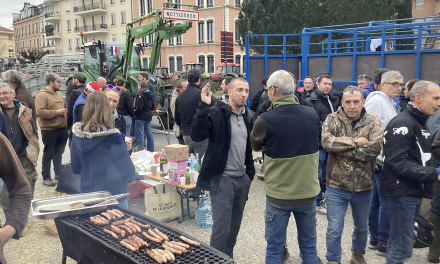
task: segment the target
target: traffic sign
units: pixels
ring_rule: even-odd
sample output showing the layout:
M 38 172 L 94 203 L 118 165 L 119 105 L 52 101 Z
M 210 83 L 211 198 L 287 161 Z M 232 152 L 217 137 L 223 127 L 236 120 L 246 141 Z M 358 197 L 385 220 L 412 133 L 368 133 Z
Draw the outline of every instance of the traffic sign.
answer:
M 199 21 L 199 12 L 197 11 L 183 10 L 179 9 L 163 8 L 162 11 L 162 17 L 163 19 L 176 20 L 195 21 Z

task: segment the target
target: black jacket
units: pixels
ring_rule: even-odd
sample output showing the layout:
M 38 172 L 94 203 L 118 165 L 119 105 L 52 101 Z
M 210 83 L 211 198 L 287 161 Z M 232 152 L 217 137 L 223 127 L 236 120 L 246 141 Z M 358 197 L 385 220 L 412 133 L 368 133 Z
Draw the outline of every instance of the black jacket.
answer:
M 258 117 L 259 116 L 264 113 L 267 112 L 272 103 L 270 100 L 266 100 L 259 104 L 259 105 L 256 112 L 253 117 L 253 121 L 255 121 Z
M 0 133 L 2 133 L 5 137 L 9 139 L 8 124 L 5 117 L 6 115 L 5 113 L 5 115 L 1 112 L 1 108 L 0 110 Z
M 77 86 L 76 86 L 70 94 L 68 99 L 65 100 L 68 101 L 67 106 L 67 111 L 68 109 L 67 116 L 67 129 L 70 130 L 73 124 L 73 108 L 75 104 L 76 101 L 81 94 L 84 90 L 85 86 L 82 84 Z
M 204 158 L 197 184 L 200 188 L 207 190 L 215 190 L 218 186 L 220 180 L 224 171 L 228 157 L 228 153 L 230 145 L 231 131 L 231 127 L 229 119 L 232 111 L 230 106 L 218 100 L 212 107 L 203 102 L 199 103 L 192 125 L 192 131 L 191 138 L 197 143 L 209 138 L 209 143 Z M 251 123 L 249 119 L 249 112 L 247 108 L 244 117 L 248 135 L 247 139 L 245 163 L 246 169 L 246 173 L 253 181 L 255 171 L 250 140 Z
M 131 96 L 128 92 L 122 91 L 120 94 L 120 99 L 117 108 L 118 113 L 123 116 L 129 116 L 134 117 L 134 109 L 133 102 Z
M 120 132 L 120 133 L 124 135 L 125 138 L 126 134 L 126 122 L 124 118 L 119 114 L 118 113 L 118 117 L 114 120 L 114 127 L 118 129 Z
M 263 89 L 259 91 L 258 91 L 256 95 L 253 97 L 250 108 L 249 109 L 255 112 L 257 112 L 258 108 L 262 93 L 264 92 L 264 89 Z
M 430 157 L 431 147 L 431 143 L 430 134 L 425 124 L 427 117 L 418 110 L 413 108 L 408 105 L 407 110 L 393 118 L 388 124 L 384 132 L 385 137 L 384 154 L 384 162 L 381 195 L 385 197 L 395 197 L 408 196 L 423 197 L 424 191 L 423 184 L 436 182 L 438 177 L 437 169 L 429 166 L 425 166 Z
M 136 98 L 135 106 L 135 118 L 136 120 L 140 120 L 148 122 L 151 122 L 152 118 L 152 112 L 154 109 L 153 99 L 154 97 L 151 91 L 148 90 L 141 93 L 138 93 L 135 98 Z
M 322 95 L 322 94 L 317 88 L 316 90 L 308 95 L 304 100 L 304 104 L 308 106 L 313 107 L 317 112 L 319 116 L 321 122 L 321 126 L 326 119 L 328 115 L 328 114 L 332 113 L 331 108 L 328 102 L 328 99 Z M 333 95 L 332 93 L 329 94 L 330 102 L 331 100 L 333 107 L 335 113 L 341 104 L 341 100 L 340 96 Z
M 174 118 L 176 123 L 180 128 L 185 136 L 191 136 L 191 126 L 198 106 L 201 101 L 201 88 L 197 85 L 193 83 L 188 83 L 187 87 L 184 91 L 180 93 L 176 100 L 175 107 L 175 116 Z M 212 105 L 218 100 L 214 97 L 212 97 Z
M 314 86 L 312 90 L 308 92 L 305 90 L 301 92 L 295 91 L 295 95 L 298 99 L 300 104 L 302 105 L 306 105 L 305 100 L 309 94 L 310 94 L 316 90 L 316 86 L 315 88 Z

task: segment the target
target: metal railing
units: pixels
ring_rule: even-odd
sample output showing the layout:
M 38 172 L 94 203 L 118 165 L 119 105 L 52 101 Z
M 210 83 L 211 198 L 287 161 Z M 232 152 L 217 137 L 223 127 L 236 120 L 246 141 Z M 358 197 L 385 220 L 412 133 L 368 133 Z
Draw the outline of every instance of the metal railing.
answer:
M 55 31 L 55 30 L 53 31 L 47 31 L 46 33 L 46 37 L 58 36 L 61 37 L 61 32 L 59 31 Z
M 98 2 L 100 3 L 86 4 L 88 5 L 75 6 L 73 9 L 73 13 L 76 13 L 88 11 L 99 9 L 103 9 L 106 10 L 106 5 L 103 3 L 102 3 Z
M 53 11 L 49 13 L 45 13 L 45 18 L 58 17 L 60 15 L 60 11 Z
M 75 33 L 79 33 L 81 31 L 85 32 L 98 31 L 107 31 L 107 24 L 95 24 L 91 25 L 86 25 L 78 27 L 75 27 L 74 30 Z

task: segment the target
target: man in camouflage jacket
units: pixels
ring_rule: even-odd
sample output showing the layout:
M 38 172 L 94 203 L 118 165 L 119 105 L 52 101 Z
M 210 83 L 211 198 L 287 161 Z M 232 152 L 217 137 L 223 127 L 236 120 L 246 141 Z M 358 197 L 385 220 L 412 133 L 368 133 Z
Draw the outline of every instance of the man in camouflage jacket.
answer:
M 322 147 L 329 153 L 327 171 L 327 210 L 328 228 L 326 236 L 327 248 L 326 257 L 329 263 L 340 263 L 341 255 L 341 237 L 343 230 L 345 216 L 348 203 L 351 204 L 354 223 L 354 229 L 352 239 L 352 264 L 366 264 L 364 257 L 367 240 L 369 210 L 376 156 L 380 154 L 383 144 L 383 129 L 377 116 L 366 112 L 364 108 L 365 101 L 361 89 L 354 86 L 348 86 L 343 92 L 342 108 L 328 116 L 322 126 Z

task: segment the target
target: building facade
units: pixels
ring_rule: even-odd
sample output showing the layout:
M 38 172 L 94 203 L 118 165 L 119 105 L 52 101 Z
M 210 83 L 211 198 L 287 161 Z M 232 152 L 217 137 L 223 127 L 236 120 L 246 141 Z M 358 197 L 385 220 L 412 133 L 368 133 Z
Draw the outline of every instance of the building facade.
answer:
M 241 65 L 241 72 L 245 72 L 245 51 L 241 49 L 238 43 L 240 39 L 238 33 L 238 15 L 240 11 L 240 7 L 243 0 L 168 0 L 169 3 L 177 3 L 198 6 L 199 12 L 199 22 L 193 22 L 192 27 L 184 34 L 162 42 L 161 56 L 157 67 L 168 67 L 171 74 L 177 71 L 185 71 L 184 65 L 187 63 L 205 63 L 205 72 L 214 73 L 220 72 L 222 54 L 221 50 L 221 31 L 233 32 L 233 62 Z M 154 10 L 162 8 L 164 1 L 152 0 L 134 0 L 133 5 L 134 15 L 135 19 Z M 147 66 L 151 55 L 151 48 L 145 48 L 144 53 L 141 57 L 143 66 Z M 145 37 L 136 42 L 152 43 L 152 37 Z M 151 22 L 155 18 L 150 18 L 141 23 L 145 24 Z M 181 8 L 187 10 L 193 10 L 185 6 Z M 179 24 L 178 19 L 174 23 Z
M 413 8 L 412 11 L 412 16 L 414 17 L 418 17 L 435 16 L 439 14 L 439 9 L 438 4 L 439 6 L 438 0 L 412 0 L 412 4 Z
M 13 30 L 5 28 L 0 26 L 0 57 L 15 57 L 14 34 Z
M 15 44 L 16 56 L 19 57 L 20 51 L 26 49 L 41 48 L 41 29 L 40 31 L 41 20 L 40 20 L 42 4 L 38 5 L 32 5 L 28 2 L 25 2 L 22 10 L 18 13 L 13 13 L 13 24 L 14 32 L 13 32 Z

